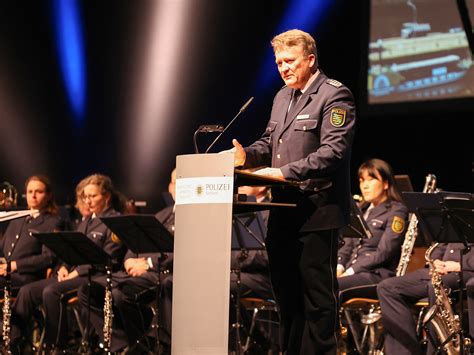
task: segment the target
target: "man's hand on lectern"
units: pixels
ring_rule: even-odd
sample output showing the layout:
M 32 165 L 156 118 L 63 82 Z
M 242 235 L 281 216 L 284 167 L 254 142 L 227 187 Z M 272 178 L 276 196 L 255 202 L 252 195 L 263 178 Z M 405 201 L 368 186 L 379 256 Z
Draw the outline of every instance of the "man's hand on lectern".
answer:
M 280 169 L 278 168 L 264 168 L 254 172 L 254 174 L 272 177 L 277 179 L 281 179 L 283 180 L 285 179 Z
M 234 166 L 236 167 L 243 166 L 245 162 L 246 158 L 246 154 L 244 149 L 240 143 L 235 139 L 233 139 L 232 142 L 234 146 L 232 149 L 226 150 L 219 153 L 223 153 L 228 152 L 234 153 Z

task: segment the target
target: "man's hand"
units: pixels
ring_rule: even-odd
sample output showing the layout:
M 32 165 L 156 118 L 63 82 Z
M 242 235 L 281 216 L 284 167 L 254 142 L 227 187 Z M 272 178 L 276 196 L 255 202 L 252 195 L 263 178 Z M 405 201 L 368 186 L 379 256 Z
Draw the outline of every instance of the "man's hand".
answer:
M 134 277 L 140 276 L 145 273 L 149 270 L 149 266 L 147 261 L 146 259 L 142 257 L 143 258 L 130 258 L 126 260 L 124 264 L 126 272 L 131 276 Z
M 444 275 L 450 272 L 460 272 L 461 270 L 461 266 L 459 262 L 451 261 L 442 261 L 438 259 L 433 262 L 435 269 L 435 271 L 439 273 L 440 275 Z
M 7 266 L 6 262 L 5 264 L 0 264 L 0 276 L 6 276 L 7 270 L 6 272 Z M 17 270 L 17 266 L 16 261 L 11 261 L 10 268 L 11 266 L 11 273 L 15 272 Z
M 61 267 L 57 272 L 58 282 L 60 282 L 66 280 L 69 274 L 69 273 L 66 267 L 62 266 Z
M 74 270 L 65 277 L 64 280 L 69 280 L 75 278 L 79 276 L 78 272 L 75 270 Z
M 244 149 L 240 143 L 235 139 L 233 139 L 232 142 L 234 146 L 232 149 L 222 151 L 219 153 L 228 153 L 226 152 L 234 153 L 234 166 L 236 167 L 243 166 L 245 162 L 246 158 L 246 154 Z
M 254 174 L 272 177 L 275 178 L 284 180 L 284 177 L 280 169 L 278 168 L 264 168 L 254 172 Z

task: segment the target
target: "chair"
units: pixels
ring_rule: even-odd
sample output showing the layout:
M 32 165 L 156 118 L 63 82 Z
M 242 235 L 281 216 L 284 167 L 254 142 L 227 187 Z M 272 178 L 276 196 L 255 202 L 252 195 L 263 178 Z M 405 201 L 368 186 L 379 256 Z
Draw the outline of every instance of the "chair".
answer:
M 82 321 L 80 313 L 80 303 L 77 294 L 77 290 L 72 290 L 62 295 L 61 302 L 63 302 L 67 305 L 66 309 L 71 309 L 74 315 L 74 318 L 81 334 L 81 338 L 84 337 L 85 331 L 85 327 Z M 35 349 L 36 347 L 36 353 L 39 355 L 43 352 L 45 332 L 44 326 L 39 337 L 39 341 L 33 343 Z M 44 308 L 41 305 L 40 310 L 44 320 L 46 316 Z
M 383 344 L 383 327 L 380 321 L 382 317 L 380 306 L 376 293 L 376 284 L 372 288 L 368 288 L 364 294 L 367 297 L 358 297 L 350 298 L 341 305 L 341 318 L 345 318 L 350 329 L 356 349 L 361 354 L 367 352 L 370 354 L 382 350 Z M 424 253 L 427 247 L 415 247 L 407 269 L 407 273 L 423 267 L 424 263 Z M 418 302 L 415 306 L 415 313 L 418 314 L 417 319 L 417 334 L 420 339 L 424 339 L 422 323 L 424 315 L 428 306 L 428 301 L 424 299 Z M 360 322 L 362 326 L 362 334 L 358 332 L 354 323 L 354 319 L 350 314 L 355 312 L 360 315 Z
M 278 335 L 278 332 L 274 330 L 279 326 L 279 314 L 277 305 L 275 301 L 271 299 L 249 298 L 241 298 L 241 306 L 243 307 L 252 314 L 250 326 L 247 335 L 243 348 L 244 353 L 249 350 L 250 346 L 255 340 L 255 328 L 258 322 L 262 323 L 265 327 L 266 337 L 271 340 L 271 345 L 277 347 L 277 344 L 273 341 L 275 331 Z M 264 311 L 264 315 L 259 317 Z

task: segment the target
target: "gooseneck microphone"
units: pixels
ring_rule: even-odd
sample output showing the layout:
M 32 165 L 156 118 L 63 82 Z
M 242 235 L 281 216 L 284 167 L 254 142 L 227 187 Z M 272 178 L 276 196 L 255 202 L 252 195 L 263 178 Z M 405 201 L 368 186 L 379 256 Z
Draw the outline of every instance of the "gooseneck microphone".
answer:
M 248 107 L 254 99 L 254 97 L 251 97 L 240 109 L 238 113 L 235 116 L 220 133 L 209 146 L 206 150 L 205 153 L 208 153 L 209 151 L 215 144 L 219 139 L 233 123 Z
M 200 153 L 198 148 L 197 141 L 197 135 L 200 133 L 205 133 L 203 134 L 212 133 L 218 133 L 223 132 L 224 128 L 223 126 L 219 125 L 202 125 L 194 132 L 193 139 L 194 149 L 196 154 Z

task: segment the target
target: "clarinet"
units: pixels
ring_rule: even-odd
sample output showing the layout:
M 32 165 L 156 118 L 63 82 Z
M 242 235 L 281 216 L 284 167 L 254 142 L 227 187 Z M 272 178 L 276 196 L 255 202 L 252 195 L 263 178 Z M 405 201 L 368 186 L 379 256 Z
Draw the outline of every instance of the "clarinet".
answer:
M 104 351 L 108 354 L 110 354 L 112 335 L 113 310 L 112 289 L 112 282 L 111 267 L 106 265 L 107 285 L 106 283 L 104 306 L 104 324 L 103 328 L 104 344 Z
M 6 271 L 6 278 L 5 276 L 6 282 L 4 288 L 4 301 L 2 309 L 3 314 L 2 315 L 3 324 L 2 329 L 3 346 L 6 354 L 10 353 L 10 341 L 11 343 L 10 335 L 11 325 L 10 327 L 11 311 L 11 264 L 8 260 Z
M 411 215 L 409 224 L 401 250 L 401 254 L 398 265 L 396 271 L 396 276 L 402 276 L 406 273 L 410 259 L 412 254 L 416 239 L 418 235 L 418 227 L 417 229 L 418 221 L 416 216 L 413 212 Z M 423 189 L 423 193 L 434 193 L 436 189 L 436 176 L 432 174 L 428 174 L 425 180 L 425 184 Z

